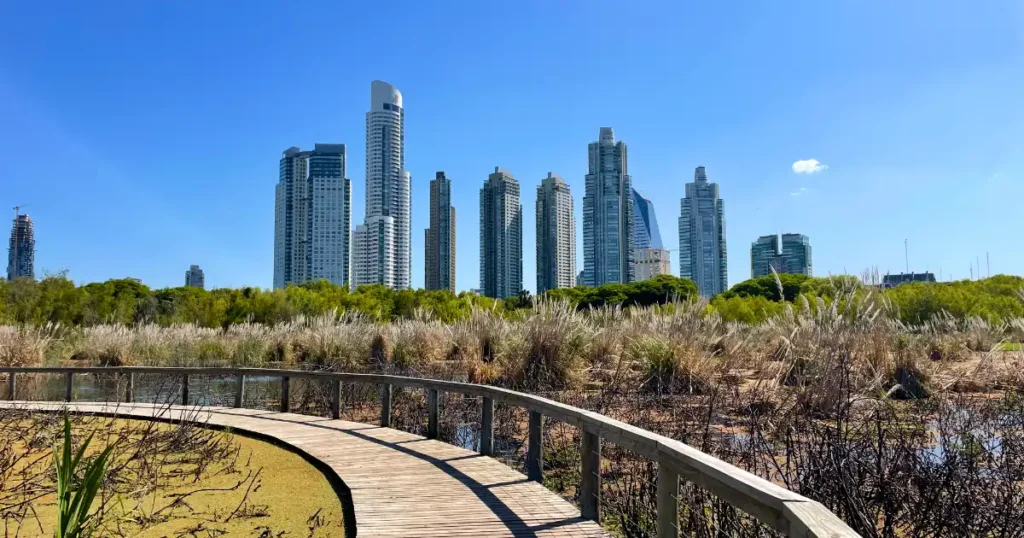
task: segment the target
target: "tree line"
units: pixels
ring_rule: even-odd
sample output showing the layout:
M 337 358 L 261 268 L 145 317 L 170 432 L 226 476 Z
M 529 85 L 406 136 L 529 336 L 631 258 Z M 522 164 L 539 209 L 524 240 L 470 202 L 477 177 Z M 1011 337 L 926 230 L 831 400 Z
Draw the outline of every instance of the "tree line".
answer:
M 313 317 L 328 314 L 357 313 L 379 322 L 425 315 L 448 323 L 468 316 L 474 307 L 496 310 L 514 316 L 518 310 L 531 307 L 536 298 L 524 291 L 515 297 L 498 300 L 466 292 L 457 294 L 445 291 L 409 290 L 396 291 L 382 286 L 362 286 L 354 291 L 323 280 L 271 290 L 252 287 L 205 290 L 187 287 L 152 289 L 136 279 L 128 278 L 78 285 L 59 273 L 36 281 L 26 279 L 0 280 L 0 324 L 55 324 L 86 326 L 107 323 L 137 324 L 142 323 L 192 323 L 207 327 L 223 327 L 242 322 L 273 324 L 289 321 L 299 316 Z M 852 276 L 817 278 L 801 275 L 777 275 L 746 280 L 712 299 L 709 307 L 727 320 L 754 323 L 782 313 L 786 304 L 805 301 L 816 306 L 818 297 L 828 302 L 845 290 L 855 289 L 857 294 L 882 298 L 894 316 L 908 323 L 923 323 L 944 311 L 958 318 L 976 316 L 995 322 L 1024 316 L 1024 303 L 1019 294 L 1024 285 L 1022 277 L 999 275 L 984 280 L 943 283 L 911 283 L 887 290 L 872 291 Z M 657 305 L 697 297 L 697 286 L 690 280 L 663 274 L 649 281 L 589 287 L 560 288 L 545 292 L 546 298 L 567 301 L 581 310 L 605 307 L 624 307 Z

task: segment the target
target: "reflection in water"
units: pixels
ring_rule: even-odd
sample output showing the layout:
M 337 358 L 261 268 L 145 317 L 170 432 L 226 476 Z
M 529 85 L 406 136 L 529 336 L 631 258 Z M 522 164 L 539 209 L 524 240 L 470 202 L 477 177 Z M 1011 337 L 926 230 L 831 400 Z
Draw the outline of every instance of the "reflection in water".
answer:
M 471 451 L 479 451 L 480 447 L 480 443 L 479 426 L 475 424 L 462 424 L 457 427 L 455 444 Z M 497 455 L 517 452 L 522 448 L 523 444 L 520 440 L 499 435 L 495 432 L 493 443 L 494 453 Z

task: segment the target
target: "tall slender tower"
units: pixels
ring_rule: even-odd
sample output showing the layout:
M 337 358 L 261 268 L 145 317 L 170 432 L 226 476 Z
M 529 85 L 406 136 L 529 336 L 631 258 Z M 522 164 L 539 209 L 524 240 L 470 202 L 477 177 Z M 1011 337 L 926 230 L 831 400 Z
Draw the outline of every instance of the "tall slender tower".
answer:
M 495 166 L 495 172 L 491 173 L 480 192 L 480 284 L 485 296 L 497 298 L 505 298 L 517 295 L 522 288 L 522 211 L 520 203 L 520 185 L 509 172 Z
M 576 238 L 572 196 L 568 184 L 561 178 L 549 172 L 547 178 L 543 179 L 537 190 L 536 211 L 536 270 L 537 286 L 536 291 L 538 295 L 549 289 L 575 286 L 576 274 Z
M 430 206 L 429 211 L 430 225 L 425 231 L 425 288 L 429 290 L 442 290 L 455 291 L 455 210 L 451 203 L 451 182 L 442 171 L 438 171 L 430 184 Z
M 598 142 L 589 144 L 589 172 L 586 176 L 586 183 L 583 207 L 584 258 L 583 285 L 598 286 L 609 283 L 628 283 L 633 281 L 633 205 L 631 179 L 628 173 L 627 151 L 624 142 L 615 142 L 613 128 L 601 127 Z
M 356 228 L 354 241 L 357 252 L 353 285 L 381 283 L 399 290 L 410 286 L 411 261 L 411 218 L 411 177 L 404 164 L 404 111 L 401 93 L 394 86 L 382 81 L 371 81 L 371 106 L 366 115 L 366 213 L 364 224 Z
M 296 147 L 285 150 L 279 164 L 279 182 L 276 186 L 275 197 L 274 288 L 282 288 L 292 283 L 299 284 L 314 280 L 325 279 L 337 285 L 349 284 L 350 275 L 351 182 L 346 176 L 346 146 L 342 144 L 315 144 L 313 151 L 303 151 Z
M 35 251 L 34 228 L 33 222 L 28 214 L 19 214 L 16 207 L 15 216 L 12 225 L 9 244 L 9 253 L 7 271 L 7 279 L 12 280 L 19 278 L 34 279 L 34 255 Z
M 679 220 L 679 242 L 680 276 L 691 279 L 696 283 L 699 293 L 703 296 L 712 296 L 725 291 L 727 287 L 727 265 L 724 202 L 719 196 L 719 186 L 715 183 L 709 183 L 704 166 L 696 167 L 694 175 L 694 182 L 685 184 L 685 196 L 681 201 L 681 212 Z

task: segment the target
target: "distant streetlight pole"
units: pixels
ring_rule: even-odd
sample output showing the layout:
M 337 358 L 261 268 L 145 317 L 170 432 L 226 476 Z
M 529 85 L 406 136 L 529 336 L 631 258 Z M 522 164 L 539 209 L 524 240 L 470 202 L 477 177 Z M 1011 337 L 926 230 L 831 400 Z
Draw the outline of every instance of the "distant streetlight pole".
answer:
M 908 274 L 910 273 L 909 266 L 908 243 L 908 241 L 906 238 L 905 241 L 905 253 L 906 271 Z

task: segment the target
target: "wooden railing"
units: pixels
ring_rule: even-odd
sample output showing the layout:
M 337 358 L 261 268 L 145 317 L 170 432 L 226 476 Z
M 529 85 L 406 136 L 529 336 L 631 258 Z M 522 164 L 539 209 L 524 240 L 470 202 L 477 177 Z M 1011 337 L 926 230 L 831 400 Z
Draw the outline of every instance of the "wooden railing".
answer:
M 439 393 L 446 392 L 481 397 L 483 405 L 480 439 L 480 454 L 492 456 L 494 435 L 494 403 L 501 402 L 525 408 L 529 413 L 529 434 L 526 461 L 528 479 L 541 481 L 543 476 L 543 420 L 550 418 L 578 427 L 582 431 L 581 458 L 580 508 L 582 517 L 600 521 L 601 440 L 614 444 L 658 463 L 658 484 L 656 505 L 658 538 L 678 537 L 678 486 L 680 477 L 696 484 L 761 522 L 791 537 L 859 537 L 856 533 L 823 505 L 702 452 L 688 445 L 599 414 L 533 395 L 496 387 L 467 383 L 386 375 L 247 368 L 97 367 L 68 368 L 54 367 L 24 367 L 20 368 L 0 368 L 0 373 L 7 373 L 8 395 L 12 401 L 17 395 L 17 374 L 36 373 L 61 374 L 66 376 L 64 401 L 72 401 L 75 374 L 117 374 L 126 380 L 124 401 L 134 402 L 135 375 L 160 374 L 181 377 L 181 403 L 189 404 L 189 380 L 191 375 L 232 376 L 237 379 L 234 407 L 243 407 L 247 376 L 273 377 L 281 380 L 280 411 L 288 412 L 291 379 L 307 379 L 331 382 L 331 410 L 334 418 L 340 418 L 342 383 L 375 384 L 380 387 L 381 410 L 380 425 L 388 428 L 391 423 L 392 388 L 396 386 L 426 390 L 428 419 L 427 438 L 438 438 Z

